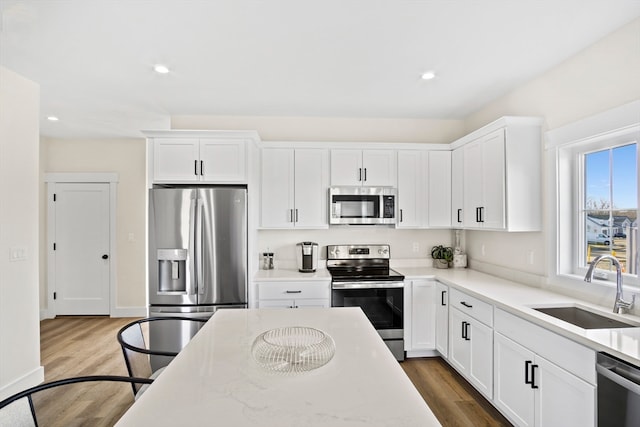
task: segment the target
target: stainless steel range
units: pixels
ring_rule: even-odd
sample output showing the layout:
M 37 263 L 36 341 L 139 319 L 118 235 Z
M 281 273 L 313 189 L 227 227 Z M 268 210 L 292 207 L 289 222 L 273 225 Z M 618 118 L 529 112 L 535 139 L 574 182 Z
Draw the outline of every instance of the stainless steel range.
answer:
M 390 255 L 390 245 L 328 245 L 327 267 L 332 277 L 332 307 L 360 307 L 381 336 L 397 360 L 404 360 L 403 322 L 404 288 L 404 276 L 389 267 Z

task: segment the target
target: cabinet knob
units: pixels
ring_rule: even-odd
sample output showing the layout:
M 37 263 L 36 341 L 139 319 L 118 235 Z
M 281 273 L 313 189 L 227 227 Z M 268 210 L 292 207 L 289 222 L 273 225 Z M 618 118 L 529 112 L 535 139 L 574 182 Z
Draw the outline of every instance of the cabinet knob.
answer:
M 110 257 L 106 254 L 103 254 L 101 258 L 105 260 L 109 258 Z

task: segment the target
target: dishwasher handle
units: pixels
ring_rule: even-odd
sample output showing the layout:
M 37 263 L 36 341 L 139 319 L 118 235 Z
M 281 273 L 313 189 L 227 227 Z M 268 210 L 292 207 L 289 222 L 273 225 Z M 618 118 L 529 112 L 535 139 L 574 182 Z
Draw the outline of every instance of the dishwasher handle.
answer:
M 605 377 L 613 382 L 639 396 L 640 396 L 640 384 L 637 383 L 626 377 L 622 375 L 618 372 L 614 372 L 611 370 L 600 364 L 596 364 L 596 369 L 597 373 Z

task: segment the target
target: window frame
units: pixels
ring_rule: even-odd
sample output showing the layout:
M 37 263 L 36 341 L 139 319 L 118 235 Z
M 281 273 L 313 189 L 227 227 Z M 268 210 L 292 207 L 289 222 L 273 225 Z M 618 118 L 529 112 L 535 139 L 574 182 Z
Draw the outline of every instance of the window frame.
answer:
M 584 189 L 585 181 L 584 156 L 592 152 L 625 145 L 632 143 L 636 143 L 636 164 L 640 166 L 640 100 L 564 126 L 546 133 L 545 149 L 548 165 L 548 181 L 546 202 L 549 206 L 547 220 L 548 228 L 547 237 L 549 249 L 548 270 L 550 283 L 571 283 L 583 289 L 587 286 L 594 288 L 601 286 L 615 286 L 615 274 L 609 274 L 607 281 L 593 281 L 590 285 L 582 282 L 588 268 L 581 266 L 585 256 L 584 250 L 586 246 L 585 221 L 582 214 L 585 195 Z M 635 291 L 640 290 L 640 272 L 634 275 L 624 274 L 624 285 Z M 640 233 L 636 242 L 637 248 L 640 238 Z M 640 182 L 638 188 L 640 193 Z

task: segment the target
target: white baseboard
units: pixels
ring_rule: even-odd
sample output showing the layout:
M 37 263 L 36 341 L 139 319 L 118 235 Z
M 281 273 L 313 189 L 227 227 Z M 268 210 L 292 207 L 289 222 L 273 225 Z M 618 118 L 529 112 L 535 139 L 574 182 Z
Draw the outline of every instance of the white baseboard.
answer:
M 0 401 L 14 394 L 26 389 L 37 385 L 44 382 L 44 366 L 39 366 L 30 372 L 26 374 L 14 381 L 6 385 L 0 386 Z
M 148 317 L 148 307 L 144 306 L 145 307 L 118 307 L 112 310 L 111 309 L 110 317 L 116 318 L 117 317 Z
M 52 310 L 46 309 L 42 309 L 44 310 L 40 310 L 40 321 L 44 320 L 45 319 L 51 319 L 55 318 L 55 315 Z

